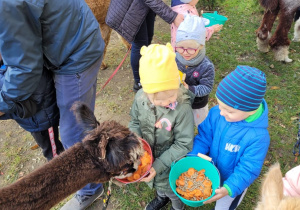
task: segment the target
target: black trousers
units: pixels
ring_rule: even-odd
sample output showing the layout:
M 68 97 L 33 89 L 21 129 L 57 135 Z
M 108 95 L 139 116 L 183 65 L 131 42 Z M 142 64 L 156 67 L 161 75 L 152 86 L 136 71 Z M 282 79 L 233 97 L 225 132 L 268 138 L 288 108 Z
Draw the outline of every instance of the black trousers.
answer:
M 46 157 L 49 162 L 53 157 L 52 147 L 50 139 L 48 130 L 44 130 L 44 131 L 37 132 L 33 132 L 31 133 L 36 142 L 42 150 L 44 157 Z M 59 138 L 58 126 L 53 126 L 54 138 L 55 145 L 56 149 L 56 153 L 59 154 L 64 151 L 64 148 Z

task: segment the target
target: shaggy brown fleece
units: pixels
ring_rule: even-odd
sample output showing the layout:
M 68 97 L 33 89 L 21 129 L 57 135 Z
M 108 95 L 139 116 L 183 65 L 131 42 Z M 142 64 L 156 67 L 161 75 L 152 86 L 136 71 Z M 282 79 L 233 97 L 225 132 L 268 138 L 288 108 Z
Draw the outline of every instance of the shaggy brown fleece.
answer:
M 109 181 L 112 177 L 128 173 L 134 171 L 133 166 L 138 161 L 143 152 L 142 144 L 135 134 L 131 133 L 127 128 L 114 121 L 107 121 L 100 124 L 95 118 L 91 111 L 84 104 L 76 103 L 74 108 L 78 121 L 86 127 L 89 131 L 82 143 L 78 143 L 73 146 L 52 160 L 33 172 L 11 185 L 0 189 L 0 210 L 15 209 L 20 209 L 24 210 L 31 209 L 44 210 L 50 208 L 65 198 L 83 187 L 89 183 L 101 183 Z

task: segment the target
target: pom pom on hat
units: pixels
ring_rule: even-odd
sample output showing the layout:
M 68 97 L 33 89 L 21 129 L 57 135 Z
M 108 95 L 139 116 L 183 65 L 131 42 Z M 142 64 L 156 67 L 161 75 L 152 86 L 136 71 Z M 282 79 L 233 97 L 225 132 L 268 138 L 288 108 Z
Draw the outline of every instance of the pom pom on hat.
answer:
M 253 67 L 247 66 L 237 66 L 237 68 L 225 77 L 220 83 L 217 89 L 216 95 L 218 99 L 227 105 L 235 109 L 243 111 L 253 111 L 259 108 L 259 106 L 262 102 L 266 91 L 266 78 L 264 73 L 258 69 Z
M 186 15 L 183 22 L 179 25 L 176 36 L 176 43 L 186 40 L 194 40 L 198 43 L 202 45 L 205 45 L 206 31 L 205 27 L 204 22 L 201 17 L 196 16 Z
M 167 45 L 152 44 L 147 47 L 143 46 L 140 51 L 142 56 L 141 56 L 139 68 L 140 80 L 141 84 L 145 93 L 154 93 L 168 90 L 177 89 L 179 88 L 180 80 L 179 71 L 175 59 L 175 54 L 169 42 Z

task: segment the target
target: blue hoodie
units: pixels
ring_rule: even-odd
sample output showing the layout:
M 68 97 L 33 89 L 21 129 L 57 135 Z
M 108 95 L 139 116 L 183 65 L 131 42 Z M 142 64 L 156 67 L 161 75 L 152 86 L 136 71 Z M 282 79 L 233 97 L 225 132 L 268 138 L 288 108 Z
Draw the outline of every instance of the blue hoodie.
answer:
M 224 117 L 220 115 L 219 106 L 216 106 L 211 109 L 206 119 L 198 127 L 198 134 L 194 139 L 194 144 L 193 149 L 189 154 L 195 154 L 199 153 L 206 154 L 211 157 L 221 176 L 221 184 L 226 184 L 230 189 L 232 194 L 231 197 L 235 197 L 243 192 L 246 188 L 250 186 L 259 175 L 269 146 L 270 140 L 269 134 L 267 129 L 268 125 L 268 109 L 265 100 L 263 100 L 264 111 L 260 117 L 252 122 L 247 122 L 244 120 L 237 122 L 227 122 Z

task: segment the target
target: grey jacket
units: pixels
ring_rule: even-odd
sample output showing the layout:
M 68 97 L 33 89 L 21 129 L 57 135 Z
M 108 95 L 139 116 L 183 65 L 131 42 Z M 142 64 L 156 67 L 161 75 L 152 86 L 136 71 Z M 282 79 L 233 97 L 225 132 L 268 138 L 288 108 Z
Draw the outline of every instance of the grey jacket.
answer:
M 129 125 L 129 129 L 144 139 L 150 144 L 155 159 L 153 166 L 157 174 L 154 178 L 155 179 L 147 184 L 151 187 L 154 187 L 161 192 L 172 191 L 169 184 L 169 174 L 172 162 L 185 155 L 191 150 L 193 145 L 194 129 L 193 113 L 191 107 L 191 99 L 189 95 L 186 94 L 187 90 L 182 90 L 186 92 L 182 96 L 182 102 L 179 102 L 175 110 L 170 110 L 170 109 L 158 106 L 152 106 L 142 89 L 136 95 L 135 99 L 130 112 L 131 118 Z M 154 126 L 157 121 L 162 122 L 162 129 L 159 129 Z
M 158 15 L 165 21 L 170 24 L 173 22 L 177 15 L 177 13 L 175 12 L 161 0 L 111 0 L 106 19 L 106 24 L 108 25 L 116 31 L 122 36 L 130 43 L 133 41 L 139 29 L 150 9 L 154 11 Z

